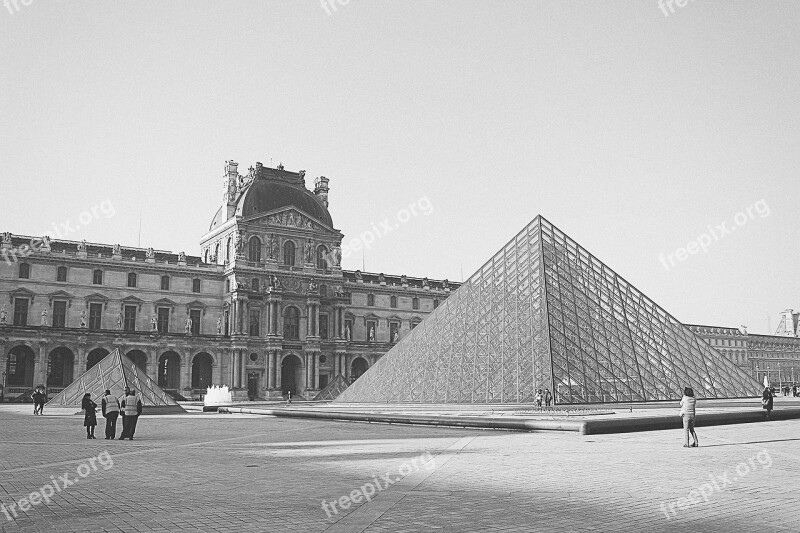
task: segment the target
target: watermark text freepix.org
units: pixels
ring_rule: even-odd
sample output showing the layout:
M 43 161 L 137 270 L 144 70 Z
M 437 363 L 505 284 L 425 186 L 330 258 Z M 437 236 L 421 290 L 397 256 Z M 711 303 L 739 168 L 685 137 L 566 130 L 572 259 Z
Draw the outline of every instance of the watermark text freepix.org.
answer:
M 659 507 L 661 511 L 668 520 L 677 515 L 676 508 L 681 511 L 703 502 L 708 502 L 711 495 L 715 492 L 720 492 L 740 479 L 759 469 L 766 470 L 772 466 L 772 461 L 767 451 L 763 450 L 756 455 L 736 465 L 734 475 L 727 471 L 723 472 L 722 475 L 709 474 L 709 482 L 691 490 L 686 498 L 679 498 L 671 502 L 662 502 Z
M 114 464 L 113 459 L 107 451 L 103 451 L 96 457 L 92 457 L 78 466 L 75 472 L 78 477 L 71 477 L 71 471 L 59 476 L 50 476 L 50 482 L 44 485 L 24 498 L 7 505 L 4 503 L 0 504 L 0 511 L 8 521 L 17 520 L 20 512 L 26 513 L 41 503 L 49 504 L 51 500 L 59 493 L 78 483 L 82 478 L 86 478 L 89 474 L 98 469 L 98 464 L 105 470 L 112 468 Z
M 99 220 L 103 215 L 103 218 L 108 219 L 115 216 L 116 212 L 114 207 L 110 200 L 105 200 L 78 214 L 77 218 L 78 224 L 73 224 L 72 220 L 68 219 L 62 223 L 53 223 L 52 228 L 44 232 L 44 236 L 31 239 L 30 243 L 21 245 L 18 247 L 4 248 L 0 253 L 7 264 L 16 263 L 20 258 L 24 258 L 34 253 L 39 252 L 46 242 L 45 236 L 49 239 L 66 239 L 68 235 L 78 231 L 81 227 L 89 224 L 95 220 Z
M 734 232 L 737 228 L 745 225 L 751 220 L 755 220 L 757 214 L 762 219 L 770 215 L 771 211 L 765 200 L 761 199 L 754 204 L 735 214 L 732 225 L 725 221 L 714 226 L 708 225 L 707 232 L 703 232 L 695 239 L 689 241 L 685 247 L 678 248 L 673 252 L 665 255 L 662 251 L 658 259 L 667 271 L 676 266 L 676 260 L 680 262 L 684 261 L 690 256 L 701 252 L 706 253 L 711 244 Z
M 329 518 L 338 513 L 337 504 L 342 510 L 349 509 L 353 503 L 360 503 L 365 500 L 370 501 L 377 492 L 384 490 L 404 477 L 419 469 L 420 465 L 430 472 L 436 468 L 435 460 L 428 451 L 420 456 L 416 457 L 400 466 L 398 470 L 398 476 L 392 477 L 388 471 L 382 477 L 373 476 L 373 480 L 352 491 L 349 495 L 342 496 L 338 500 L 334 500 L 330 502 L 323 500 L 321 506 Z

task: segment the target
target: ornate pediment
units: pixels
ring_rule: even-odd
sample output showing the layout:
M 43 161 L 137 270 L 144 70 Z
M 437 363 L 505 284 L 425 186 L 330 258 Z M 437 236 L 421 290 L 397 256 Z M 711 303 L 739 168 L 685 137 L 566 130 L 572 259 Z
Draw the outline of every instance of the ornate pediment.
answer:
M 273 212 L 261 214 L 247 221 L 257 222 L 262 224 L 292 228 L 315 230 L 325 230 L 330 231 L 330 228 L 317 220 L 294 208 L 283 208 Z
M 53 292 L 48 295 L 50 305 L 52 305 L 53 300 L 64 300 L 71 301 L 75 296 L 63 290 L 59 290 Z
M 9 299 L 10 303 L 13 303 L 15 298 L 28 298 L 32 303 L 36 294 L 32 291 L 23 287 L 14 290 L 9 292 Z
M 177 305 L 177 303 L 168 298 L 163 298 L 153 302 L 153 304 L 155 309 L 159 308 L 160 307 L 168 307 L 172 309 Z

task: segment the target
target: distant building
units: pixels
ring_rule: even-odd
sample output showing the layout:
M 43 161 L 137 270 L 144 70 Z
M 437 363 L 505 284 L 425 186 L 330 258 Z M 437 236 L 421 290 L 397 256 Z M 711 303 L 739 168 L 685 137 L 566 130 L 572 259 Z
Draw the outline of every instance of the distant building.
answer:
M 740 329 L 714 326 L 688 325 L 695 333 L 715 348 L 719 353 L 763 383 L 763 378 L 767 376 L 771 384 L 776 387 L 785 384 L 800 383 L 800 341 L 795 328 L 795 335 L 782 334 L 784 325 L 793 317 L 792 310 L 787 310 L 782 315 L 783 319 L 776 335 L 768 335 L 748 334 L 745 328 Z
M 296 173 L 257 165 L 241 176 L 234 161 L 225 165 L 222 203 L 200 243 L 201 256 L 116 245 L 54 240 L 4 233 L 0 245 L 0 369 L 4 369 L 4 396 L 11 399 L 43 383 L 53 395 L 117 347 L 162 387 L 178 397 L 197 397 L 212 383 L 236 387 L 238 396 L 279 397 L 290 392 L 311 398 L 340 373 L 349 382 L 357 378 L 457 288 L 458 284 L 424 278 L 341 270 L 340 266 L 342 233 L 335 229 L 328 209 L 329 179 L 317 177 L 313 193 L 304 186 L 305 171 Z

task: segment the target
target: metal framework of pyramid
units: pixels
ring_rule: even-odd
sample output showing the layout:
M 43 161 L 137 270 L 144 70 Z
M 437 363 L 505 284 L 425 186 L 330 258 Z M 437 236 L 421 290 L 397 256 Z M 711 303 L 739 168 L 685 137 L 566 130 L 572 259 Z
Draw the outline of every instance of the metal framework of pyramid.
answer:
M 537 217 L 423 321 L 335 400 L 336 404 L 350 402 L 483 404 L 488 403 L 532 403 L 537 389 L 550 388 L 557 404 L 573 404 L 679 400 L 685 387 L 692 387 L 697 398 L 727 398 L 759 396 L 760 384 L 541 216 Z
M 181 413 L 186 412 L 174 399 L 167 394 L 149 377 L 128 358 L 116 349 L 76 379 L 61 392 L 52 398 L 47 405 L 51 407 L 75 407 L 80 408 L 83 396 L 88 392 L 98 405 L 104 392 L 108 390 L 121 401 L 126 387 L 134 390 L 145 408 L 145 413 Z
M 348 383 L 344 376 L 339 374 L 322 390 L 314 397 L 313 401 L 331 401 L 338 397 L 342 392 L 348 388 Z

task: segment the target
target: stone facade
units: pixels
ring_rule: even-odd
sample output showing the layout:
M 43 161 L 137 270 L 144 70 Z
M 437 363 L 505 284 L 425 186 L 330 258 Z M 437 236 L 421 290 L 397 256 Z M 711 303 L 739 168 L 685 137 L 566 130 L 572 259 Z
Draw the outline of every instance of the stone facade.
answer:
M 800 338 L 783 335 L 765 335 L 749 334 L 744 330 L 716 326 L 688 325 L 693 331 L 735 364 L 748 372 L 761 383 L 766 375 L 774 387 L 800 382 Z
M 328 208 L 329 179 L 317 177 L 313 194 L 305 187 L 303 170 L 297 173 L 255 165 L 244 177 L 238 173 L 236 162 L 226 162 L 222 205 L 200 243 L 201 256 L 128 247 L 3 234 L 0 267 L 0 368 L 4 369 L 4 396 L 11 399 L 40 384 L 47 384 L 50 394 L 57 392 L 110 351 L 117 347 L 164 388 L 184 397 L 198 396 L 209 384 L 228 384 L 241 396 L 276 398 L 291 393 L 311 398 L 339 373 L 350 382 L 362 374 L 453 291 L 457 284 L 420 278 L 341 270 L 340 264 L 342 233 L 333 227 Z

